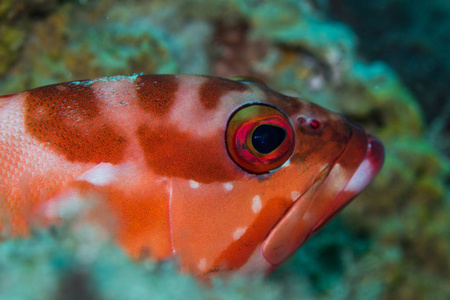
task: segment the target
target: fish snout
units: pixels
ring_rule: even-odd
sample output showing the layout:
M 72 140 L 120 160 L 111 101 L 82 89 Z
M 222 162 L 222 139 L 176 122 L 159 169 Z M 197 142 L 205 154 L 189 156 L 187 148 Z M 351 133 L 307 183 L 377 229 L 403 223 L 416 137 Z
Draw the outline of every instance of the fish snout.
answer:
M 351 124 L 351 136 L 344 150 L 334 162 L 325 171 L 320 174 L 315 182 L 306 192 L 301 195 L 269 233 L 262 245 L 262 254 L 269 263 L 275 266 L 280 264 L 287 259 L 313 235 L 317 232 L 335 216 L 371 182 L 381 168 L 384 160 L 384 147 L 380 140 L 366 133 L 362 128 L 355 124 Z

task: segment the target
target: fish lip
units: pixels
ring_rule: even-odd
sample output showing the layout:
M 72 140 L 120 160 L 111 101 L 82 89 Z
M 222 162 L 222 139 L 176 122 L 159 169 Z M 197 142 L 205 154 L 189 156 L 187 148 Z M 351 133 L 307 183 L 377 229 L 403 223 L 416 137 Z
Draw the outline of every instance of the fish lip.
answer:
M 381 169 L 384 162 L 384 147 L 381 141 L 377 138 L 371 135 L 367 135 L 367 141 L 368 139 L 366 155 L 359 165 L 346 185 L 342 188 L 340 193 L 336 197 L 337 200 L 341 195 L 345 199 L 340 206 L 332 212 L 326 213 L 327 218 L 319 221 L 305 240 L 304 243 L 312 236 L 322 228 L 338 214 L 340 213 L 342 209 L 364 190 L 371 182 Z
M 264 257 L 269 263 L 275 266 L 280 264 L 288 258 L 312 236 L 324 226 L 367 186 L 381 169 L 384 159 L 384 147 L 380 140 L 370 135 L 366 135 L 362 128 L 354 124 L 350 124 L 352 130 L 349 142 L 344 150 L 328 169 L 327 175 L 319 179 L 306 191 L 296 199 L 294 203 L 286 213 L 271 230 L 261 246 L 261 250 Z
M 377 138 L 371 135 L 367 135 L 368 144 L 366 154 L 364 158 L 361 162 L 356 170 L 353 174 L 352 178 L 348 182 L 343 191 L 353 191 L 355 194 L 355 196 L 360 193 L 363 189 L 367 187 L 380 170 L 384 162 L 384 147 L 381 141 Z

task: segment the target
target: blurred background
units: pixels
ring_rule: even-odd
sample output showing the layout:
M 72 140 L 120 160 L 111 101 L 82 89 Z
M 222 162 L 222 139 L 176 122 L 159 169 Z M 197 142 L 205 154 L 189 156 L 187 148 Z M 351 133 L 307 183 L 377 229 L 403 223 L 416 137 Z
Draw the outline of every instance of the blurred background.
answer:
M 360 124 L 370 133 L 382 139 L 386 148 L 385 165 L 376 180 L 332 222 L 300 249 L 294 257 L 268 278 L 234 278 L 226 282 L 217 279 L 209 289 L 186 275 L 179 275 L 173 264 L 135 263 L 128 260 L 121 251 L 107 241 L 101 242 L 72 234 L 71 230 L 58 229 L 54 232 L 38 232 L 29 240 L 4 241 L 0 246 L 0 299 L 195 299 L 450 299 L 450 162 L 450 61 L 448 57 L 450 42 L 450 2 L 443 0 L 414 1 L 398 0 L 279 0 L 275 1 L 253 0 L 119 1 L 107 0 L 0 0 L 0 94 L 8 94 L 52 83 L 135 73 L 179 73 L 224 76 L 252 76 L 262 79 L 273 89 L 289 95 L 299 95 L 339 113 Z M 89 260 L 81 253 L 91 246 Z

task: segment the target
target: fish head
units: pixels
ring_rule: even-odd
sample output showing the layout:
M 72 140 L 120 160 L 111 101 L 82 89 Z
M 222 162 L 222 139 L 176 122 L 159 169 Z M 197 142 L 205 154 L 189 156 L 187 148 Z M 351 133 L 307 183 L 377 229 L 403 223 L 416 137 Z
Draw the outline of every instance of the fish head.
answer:
M 285 162 L 278 162 L 282 167 L 268 170 L 269 174 L 277 172 L 286 186 L 291 192 L 292 204 L 271 229 L 261 246 L 261 256 L 271 265 L 276 267 L 285 261 L 313 235 L 317 232 L 335 216 L 369 184 L 380 170 L 384 160 L 384 150 L 383 145 L 379 139 L 365 133 L 364 129 L 348 120 L 344 117 L 310 102 L 297 98 L 287 98 L 278 94 L 273 95 L 267 103 L 286 116 L 285 123 L 286 140 L 278 146 L 283 148 L 283 143 L 289 143 L 290 154 Z
M 364 129 L 341 116 L 320 106 L 299 98 L 286 96 L 273 91 L 260 83 L 253 83 L 265 94 L 251 102 L 244 103 L 233 112 L 227 124 L 226 139 L 228 153 L 233 161 L 246 172 L 257 178 L 259 183 L 254 186 L 256 194 L 278 201 L 278 206 L 287 209 L 275 209 L 271 211 L 279 216 L 268 218 L 275 221 L 254 255 L 254 259 L 249 261 L 247 266 L 249 270 L 257 269 L 264 265 L 267 270 L 271 271 L 285 261 L 313 235 L 317 232 L 335 216 L 370 183 L 382 167 L 384 156 L 384 149 L 380 140 L 365 133 Z

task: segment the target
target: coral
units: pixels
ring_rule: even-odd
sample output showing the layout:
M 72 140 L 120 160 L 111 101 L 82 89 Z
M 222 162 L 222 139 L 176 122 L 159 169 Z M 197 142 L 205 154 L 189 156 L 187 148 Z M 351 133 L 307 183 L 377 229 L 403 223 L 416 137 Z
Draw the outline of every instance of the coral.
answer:
M 328 4 L 329 12 L 335 18 L 349 23 L 359 35 L 362 54 L 370 59 L 382 59 L 390 64 L 401 76 L 403 81 L 418 99 L 425 112 L 428 121 L 440 112 L 448 95 L 448 78 L 450 74 L 450 66 L 446 53 L 447 45 L 450 41 L 450 7 L 447 2 L 439 0 L 432 0 L 425 2 L 419 2 L 414 5 L 409 1 L 400 0 L 396 1 L 387 0 L 367 1 L 356 1 L 342 0 L 340 1 L 321 1 Z M 372 14 L 373 18 L 367 18 L 368 14 Z
M 20 55 L 20 50 L 24 44 L 27 36 L 30 31 L 30 19 L 46 15 L 56 8 L 56 0 L 48 1 L 39 0 L 17 1 L 4 0 L 0 4 L 0 77 L 9 71 L 9 67 L 19 59 Z
M 365 127 L 368 132 L 380 137 L 386 145 L 386 160 L 384 168 L 371 186 L 343 211 L 341 215 L 310 240 L 292 259 L 267 279 L 247 279 L 238 277 L 228 282 L 217 280 L 210 291 L 186 275 L 178 275 L 171 264 L 133 263 L 108 241 L 90 245 L 96 249 L 95 260 L 84 261 L 79 256 L 82 247 L 76 245 L 78 236 L 64 231 L 55 236 L 47 232 L 37 234 L 32 239 L 5 241 L 0 244 L 0 290 L 13 299 L 27 293 L 19 287 L 25 283 L 32 295 L 43 295 L 47 298 L 57 298 L 78 286 L 77 292 L 93 299 L 145 298 L 157 294 L 159 298 L 183 296 L 196 298 L 233 299 L 252 297 L 260 299 L 293 299 L 312 297 L 316 299 L 375 299 L 450 298 L 447 280 L 450 276 L 450 219 L 449 161 L 425 137 L 428 128 L 421 107 L 390 66 L 381 61 L 365 62 L 357 51 L 359 37 L 346 25 L 326 18 L 316 1 L 200 1 L 119 1 L 99 0 L 91 2 L 71 2 L 55 3 L 37 18 L 31 13 L 25 15 L 30 25 L 25 31 L 13 31 L 23 27 L 2 27 L 12 31 L 0 39 L 0 55 L 7 52 L 5 60 L 1 59 L 0 71 L 6 74 L 0 81 L 0 90 L 4 93 L 15 92 L 45 84 L 108 75 L 139 73 L 199 73 L 225 76 L 250 75 L 259 77 L 275 89 L 288 94 L 298 95 L 337 111 Z M 0 4 L 0 15 L 15 14 L 10 0 Z M 434 140 L 445 138 L 434 133 Z
M 450 144 L 441 142 L 450 140 L 450 129 L 448 79 L 450 75 L 450 64 L 447 58 L 447 49 L 450 42 L 450 7 L 446 1 L 432 0 L 425 2 L 419 2 L 412 5 L 410 1 L 399 0 L 395 1 L 388 0 L 362 1 L 351 1 L 347 0 L 335 1 L 321 1 L 325 9 L 333 18 L 349 23 L 359 35 L 361 55 L 370 60 L 381 59 L 387 62 L 400 76 L 402 81 L 417 99 L 422 109 L 427 124 L 436 129 L 435 123 L 440 123 L 439 138 L 429 139 L 435 146 L 442 150 L 443 155 L 450 156 Z M 367 18 L 368 13 L 373 17 Z
M 35 232 L 31 238 L 6 241 L 0 244 L 0 299 L 131 299 L 278 299 L 283 295 L 281 288 L 274 283 L 266 283 L 262 279 L 232 278 L 226 282 L 218 279 L 213 282 L 199 282 L 190 276 L 178 274 L 173 262 L 157 263 L 150 260 L 132 264 L 125 254 L 94 228 L 82 228 L 75 231 L 63 226 L 50 231 Z M 297 296 L 302 290 L 296 287 Z
M 13 62 L 15 61 L 18 49 L 19 49 L 24 41 L 25 34 L 21 29 L 11 25 L 11 20 L 15 18 L 17 14 L 17 7 L 14 5 L 15 1 L 2 1 L 0 5 L 0 26 L 0 76 L 4 74 L 8 69 Z

